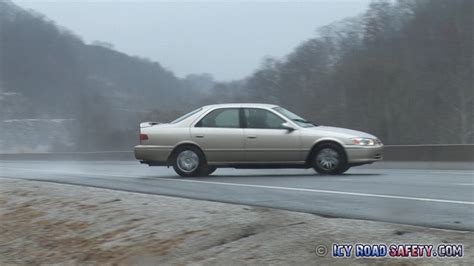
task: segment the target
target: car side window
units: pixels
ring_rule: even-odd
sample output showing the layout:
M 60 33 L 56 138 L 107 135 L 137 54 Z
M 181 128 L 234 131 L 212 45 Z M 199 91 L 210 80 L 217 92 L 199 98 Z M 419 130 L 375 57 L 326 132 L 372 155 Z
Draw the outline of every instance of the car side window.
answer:
M 228 128 L 240 128 L 239 112 L 239 108 L 223 108 L 221 109 L 213 110 L 203 118 L 196 124 L 196 127 L 207 127 Z
M 249 128 L 272 129 L 283 129 L 282 125 L 285 121 L 281 118 L 275 114 L 267 110 L 255 108 L 245 108 L 244 111 L 246 123 L 246 127 Z

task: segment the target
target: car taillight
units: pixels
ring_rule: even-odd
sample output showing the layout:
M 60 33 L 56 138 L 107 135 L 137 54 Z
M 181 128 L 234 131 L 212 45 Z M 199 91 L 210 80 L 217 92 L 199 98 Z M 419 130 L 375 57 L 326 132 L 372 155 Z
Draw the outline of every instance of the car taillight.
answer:
M 140 141 L 147 140 L 148 140 L 148 136 L 145 134 L 140 133 Z

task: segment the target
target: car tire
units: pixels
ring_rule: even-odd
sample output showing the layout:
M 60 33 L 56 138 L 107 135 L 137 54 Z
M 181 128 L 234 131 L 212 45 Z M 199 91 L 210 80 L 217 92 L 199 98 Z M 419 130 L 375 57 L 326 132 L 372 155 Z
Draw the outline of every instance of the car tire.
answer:
M 347 162 L 347 158 L 345 153 L 343 149 L 340 145 L 333 143 L 323 143 L 316 148 L 312 154 L 311 159 L 311 164 L 316 172 L 323 175 L 338 175 L 343 173 L 349 169 L 350 167 Z
M 208 166 L 203 169 L 203 174 L 206 175 L 206 176 L 211 174 L 216 171 L 217 168 L 214 166 Z
M 207 167 L 205 157 L 201 150 L 196 147 L 192 146 L 184 146 L 179 148 L 174 152 L 173 161 L 173 168 L 177 174 L 183 177 L 195 177 L 200 176 L 207 175 Z
M 342 168 L 340 173 L 338 174 L 342 174 L 349 170 L 351 167 L 349 164 L 346 164 L 346 167 Z

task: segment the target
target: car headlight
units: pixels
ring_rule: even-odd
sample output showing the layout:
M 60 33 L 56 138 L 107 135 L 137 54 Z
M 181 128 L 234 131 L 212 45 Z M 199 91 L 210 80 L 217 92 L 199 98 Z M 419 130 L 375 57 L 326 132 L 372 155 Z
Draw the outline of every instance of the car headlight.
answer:
M 353 138 L 351 139 L 353 144 L 355 145 L 366 146 L 374 146 L 376 144 L 376 140 L 370 138 L 366 138 L 356 137 L 358 138 Z

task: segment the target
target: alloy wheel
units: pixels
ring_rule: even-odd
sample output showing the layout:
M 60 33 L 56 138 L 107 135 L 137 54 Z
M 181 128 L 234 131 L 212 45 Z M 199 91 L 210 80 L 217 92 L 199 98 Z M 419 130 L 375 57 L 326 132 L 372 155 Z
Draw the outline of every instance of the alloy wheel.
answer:
M 185 150 L 178 154 L 177 159 L 177 167 L 182 171 L 188 173 L 190 173 L 194 171 L 198 168 L 199 164 L 199 156 L 193 151 L 189 150 Z
M 316 162 L 318 166 L 327 171 L 329 171 L 333 170 L 337 168 L 340 162 L 339 156 L 338 152 L 333 149 L 329 148 L 325 148 L 321 150 L 317 154 L 316 158 Z

